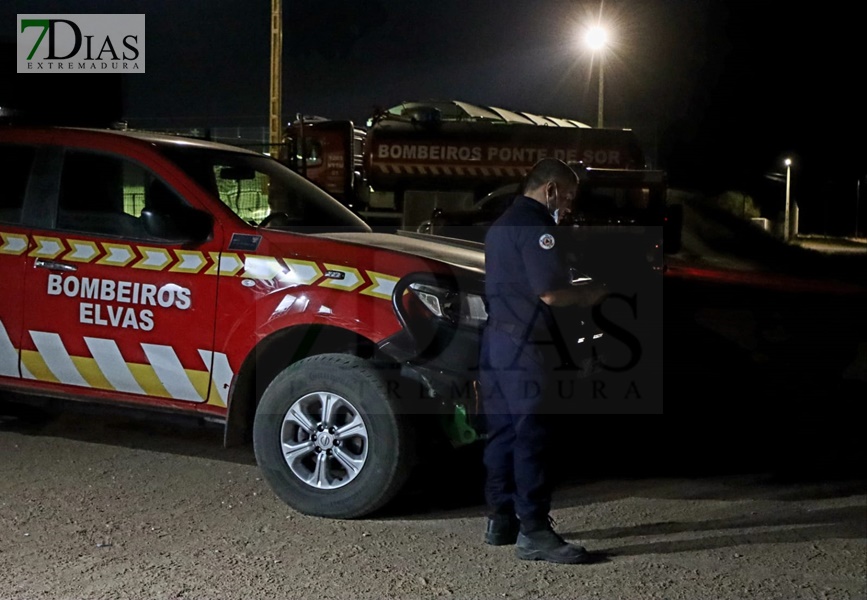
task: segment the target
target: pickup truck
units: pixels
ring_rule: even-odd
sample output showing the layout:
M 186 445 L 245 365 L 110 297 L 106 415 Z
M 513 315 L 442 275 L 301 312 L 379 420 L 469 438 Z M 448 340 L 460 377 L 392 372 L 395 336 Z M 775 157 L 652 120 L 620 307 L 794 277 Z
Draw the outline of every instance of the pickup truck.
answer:
M 453 445 L 472 443 L 484 434 L 478 419 L 477 372 L 480 332 L 487 318 L 483 296 L 484 260 L 483 249 L 423 236 L 374 233 L 366 223 L 330 195 L 270 157 L 228 145 L 139 131 L 9 126 L 0 130 L 0 281 L 0 393 L 9 402 L 75 401 L 189 415 L 223 425 L 226 445 L 251 442 L 264 477 L 281 500 L 302 513 L 335 518 L 366 516 L 387 504 L 404 485 L 422 448 L 444 438 Z M 586 353 L 589 343 L 574 349 Z

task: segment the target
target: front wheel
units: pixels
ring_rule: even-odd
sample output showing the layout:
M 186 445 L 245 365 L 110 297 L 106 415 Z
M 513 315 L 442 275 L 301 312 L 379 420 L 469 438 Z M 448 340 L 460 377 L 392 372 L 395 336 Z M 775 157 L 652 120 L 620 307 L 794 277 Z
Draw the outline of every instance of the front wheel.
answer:
M 326 354 L 306 358 L 288 367 L 275 378 L 265 391 L 257 408 L 253 431 L 256 458 L 267 482 L 281 499 L 300 512 L 311 515 L 334 518 L 355 518 L 364 516 L 384 506 L 400 489 L 406 480 L 413 462 L 412 437 L 406 416 L 399 413 L 388 395 L 386 383 L 369 361 L 350 355 Z

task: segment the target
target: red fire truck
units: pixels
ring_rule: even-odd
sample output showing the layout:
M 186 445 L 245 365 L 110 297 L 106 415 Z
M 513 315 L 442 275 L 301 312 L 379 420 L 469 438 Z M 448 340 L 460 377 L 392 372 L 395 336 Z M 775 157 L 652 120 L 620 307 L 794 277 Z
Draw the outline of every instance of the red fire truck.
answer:
M 543 157 L 556 157 L 568 162 L 583 162 L 585 166 L 612 169 L 643 170 L 648 165 L 633 130 L 595 129 L 578 121 L 453 101 L 442 102 L 406 102 L 380 112 L 369 120 L 365 130 L 348 121 L 330 121 L 319 118 L 300 118 L 287 127 L 282 161 L 347 204 L 370 215 L 389 213 L 404 227 L 413 228 L 429 217 L 434 208 L 465 209 L 496 188 L 520 180 L 533 164 Z

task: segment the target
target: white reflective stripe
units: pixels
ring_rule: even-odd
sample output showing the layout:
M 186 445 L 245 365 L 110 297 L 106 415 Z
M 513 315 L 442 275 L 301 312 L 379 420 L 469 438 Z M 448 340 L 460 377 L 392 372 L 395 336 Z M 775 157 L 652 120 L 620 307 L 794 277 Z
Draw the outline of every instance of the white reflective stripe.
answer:
M 65 249 L 59 239 L 55 238 L 34 237 L 37 244 L 37 248 L 31 252 L 31 256 L 55 258 Z
M 21 255 L 28 247 L 29 241 L 26 235 L 0 232 L 0 254 L 4 254 Z
M 128 247 L 120 246 L 106 246 L 108 253 L 100 263 L 125 265 L 127 263 L 133 258 L 133 255 Z
M 142 343 L 141 346 L 145 353 L 151 366 L 154 370 L 158 378 L 172 398 L 179 400 L 185 400 L 197 402 L 204 401 L 195 389 L 173 349 L 169 346 Z
M 175 266 L 173 270 L 184 271 L 192 271 L 197 272 L 205 263 L 204 257 L 201 253 L 193 252 L 186 252 L 176 251 L 181 260 L 181 262 Z
M 351 267 L 343 266 L 339 265 L 325 264 L 325 267 L 330 271 L 341 273 L 344 277 L 341 279 L 336 279 L 328 278 L 319 285 L 326 287 L 340 289 L 345 289 L 351 292 L 363 284 L 360 274 L 357 270 Z
M 227 405 L 229 389 L 234 375 L 230 366 L 226 355 L 222 353 L 214 353 L 204 350 L 199 350 L 199 354 L 210 372 L 214 385 L 217 390 L 223 405 Z
M 116 343 L 109 339 L 93 338 L 85 337 L 84 340 L 99 369 L 108 381 L 116 390 L 129 393 L 146 394 L 134 377 L 123 358 Z
M 311 284 L 318 279 L 322 277 L 322 272 L 315 263 L 295 261 L 285 261 L 290 271 L 281 277 L 281 282 L 292 283 Z
M 368 271 L 367 274 L 375 284 L 360 292 L 363 294 L 375 296 L 387 299 L 390 299 L 394 291 L 398 278 Z
M 138 266 L 142 268 L 148 268 L 157 270 L 162 268 L 171 261 L 171 258 L 166 250 L 162 249 L 139 248 L 144 258 L 136 264 Z
M 219 258 L 219 273 L 224 274 L 233 275 L 239 271 L 244 265 L 236 255 L 224 254 Z
M 267 279 L 273 279 L 284 272 L 285 270 L 276 259 L 272 257 L 256 256 L 245 256 L 244 267 L 245 271 L 243 276 L 248 278 Z
M 66 350 L 59 335 L 55 333 L 30 331 L 31 338 L 50 372 L 63 384 L 91 387 L 89 383 L 84 379 L 74 364 Z
M 18 352 L 12 342 L 1 320 L 0 322 L 0 376 L 19 377 L 18 363 L 19 359 Z
M 68 242 L 72 248 L 71 252 L 67 254 L 64 258 L 70 260 L 85 262 L 93 258 L 98 254 L 98 250 L 96 246 L 93 242 L 87 242 L 68 240 Z

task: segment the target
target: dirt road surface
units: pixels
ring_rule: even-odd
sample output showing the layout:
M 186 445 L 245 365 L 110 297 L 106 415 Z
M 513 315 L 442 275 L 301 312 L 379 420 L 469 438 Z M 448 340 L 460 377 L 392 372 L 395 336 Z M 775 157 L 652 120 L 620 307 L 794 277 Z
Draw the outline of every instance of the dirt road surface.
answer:
M 511 547 L 489 547 L 481 543 L 483 517 L 477 452 L 471 450 L 423 472 L 395 504 L 376 518 L 354 521 L 327 520 L 300 515 L 279 502 L 261 478 L 249 448 L 223 450 L 219 430 L 142 422 L 130 418 L 71 414 L 35 427 L 12 420 L 0 421 L 0 600 L 64 599 L 97 600 L 409 598 L 704 599 L 867 599 L 867 484 L 856 468 L 844 465 L 849 450 L 819 459 L 808 468 L 776 469 L 780 463 L 709 459 L 696 471 L 694 458 L 681 451 L 650 453 L 632 447 L 610 452 L 608 460 L 566 460 L 582 474 L 565 477 L 557 490 L 554 517 L 566 538 L 584 543 L 597 557 L 594 565 L 565 566 L 517 561 Z

